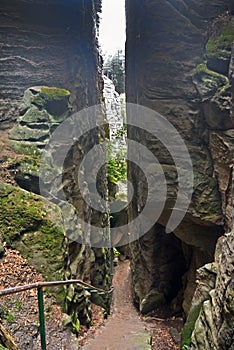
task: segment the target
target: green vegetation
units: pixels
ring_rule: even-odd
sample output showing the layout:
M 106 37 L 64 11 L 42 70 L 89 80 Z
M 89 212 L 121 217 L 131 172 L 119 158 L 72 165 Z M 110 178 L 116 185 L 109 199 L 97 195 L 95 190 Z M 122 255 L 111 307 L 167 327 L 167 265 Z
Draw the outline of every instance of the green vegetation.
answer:
M 42 95 L 47 99 L 53 100 L 57 100 L 60 99 L 65 96 L 70 96 L 70 92 L 68 90 L 60 88 L 48 87 L 42 87 L 41 90 Z
M 6 319 L 8 323 L 12 323 L 15 317 L 16 316 L 12 313 L 9 313 L 6 318 Z
M 206 94 L 211 95 L 213 96 L 219 89 L 223 89 L 221 90 L 224 91 L 229 88 L 229 81 L 227 77 L 221 74 L 211 70 L 207 68 L 206 63 L 202 63 L 196 66 L 196 76 L 203 84 L 204 89 L 206 90 Z
M 7 160 L 9 164 L 9 168 L 14 169 L 20 170 L 21 173 L 28 174 L 38 176 L 40 168 L 40 158 L 32 156 L 24 156 L 21 158 L 7 158 Z
M 6 319 L 8 323 L 12 323 L 14 319 L 15 315 L 9 311 L 8 307 L 6 306 L 4 306 L 0 308 L 0 318 L 5 319 Z
M 126 156 L 124 151 L 120 150 L 120 151 L 116 153 L 115 157 L 109 157 L 108 159 L 107 170 L 107 174 L 109 181 L 116 184 L 118 181 L 122 180 L 122 181 L 126 180 L 127 169 L 127 165 L 125 157 Z
M 120 256 L 120 252 L 115 248 L 113 248 L 113 252 L 115 257 L 119 257 Z
M 190 346 L 186 345 L 185 345 L 180 349 L 183 350 L 190 350 Z
M 202 305 L 198 305 L 191 313 L 191 311 L 182 331 L 181 338 L 182 338 L 181 342 L 182 346 L 181 349 L 184 350 L 190 349 L 192 332 L 193 332 L 195 325 L 197 319 L 200 313 L 200 311 L 202 307 Z
M 205 63 L 202 63 L 196 66 L 196 73 L 201 76 L 206 76 L 204 75 L 211 76 L 220 80 L 225 84 L 226 84 L 228 79 L 223 75 L 212 70 L 208 69 Z
M 40 107 L 44 107 L 48 102 L 55 102 L 63 99 L 70 96 L 70 92 L 67 90 L 61 88 L 49 87 L 41 87 L 40 90 L 36 91 L 35 95 L 31 98 L 31 103 L 36 105 Z
M 120 94 L 125 92 L 125 58 L 123 53 L 122 50 L 118 50 L 112 57 L 111 55 L 105 59 L 104 57 L 104 66 L 103 70 L 105 75 L 112 80 L 115 86 L 116 91 Z
M 60 209 L 55 205 L 43 199 L 39 196 L 10 185 L 6 184 L 0 182 L 0 230 L 2 234 L 2 238 L 6 243 L 8 247 L 15 248 L 36 267 L 37 271 L 41 273 L 48 280 L 63 279 L 63 252 L 64 232 L 61 223 L 61 216 Z M 58 299 L 64 299 L 64 289 L 56 287 L 54 290 Z
M 20 171 L 24 173 L 28 173 L 38 175 L 40 167 L 40 159 L 39 159 L 35 157 L 25 157 L 18 161 L 20 166 Z
M 18 300 L 15 300 L 15 301 L 14 303 L 16 308 L 19 312 L 22 308 L 22 302 Z
M 31 145 L 24 145 L 20 143 L 13 142 L 9 142 L 10 147 L 18 154 L 27 155 L 31 156 L 40 157 L 41 156 L 41 152 L 38 148 L 37 146 Z
M 234 35 L 234 23 L 233 19 L 228 21 L 221 18 L 215 23 L 214 28 L 215 26 L 214 31 L 210 38 L 209 39 L 206 45 L 206 55 L 209 57 L 218 57 L 229 58 L 231 53 L 231 49 L 233 41 Z
M 40 200 L 27 192 L 6 184 L 0 183 L 0 229 L 2 233 L 3 237 L 9 247 L 15 240 L 19 239 L 22 234 L 26 232 L 35 230 L 42 224 L 43 220 L 43 215 L 40 214 L 44 209 L 42 205 L 42 200 L 40 204 Z
M 126 163 L 127 150 L 126 146 L 121 146 L 122 148 L 118 150 L 119 146 L 119 141 L 124 139 L 126 136 L 126 130 L 125 125 L 124 127 L 118 130 L 112 135 L 113 137 L 112 143 L 108 145 L 107 152 L 107 176 L 109 181 L 115 184 L 119 181 L 125 181 L 127 178 L 127 161 Z

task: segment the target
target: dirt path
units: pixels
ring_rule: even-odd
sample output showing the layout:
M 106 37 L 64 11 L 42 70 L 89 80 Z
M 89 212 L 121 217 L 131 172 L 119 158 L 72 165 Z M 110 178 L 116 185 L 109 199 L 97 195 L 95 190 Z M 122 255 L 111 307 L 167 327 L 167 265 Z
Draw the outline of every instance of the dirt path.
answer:
M 168 311 L 159 311 L 145 317 L 139 315 L 133 304 L 131 288 L 131 278 L 129 262 L 125 261 L 120 263 L 116 269 L 113 281 L 113 284 L 115 289 L 113 299 L 112 315 L 107 320 L 102 327 L 90 329 L 80 344 L 80 350 L 149 350 L 178 350 L 179 346 L 174 342 L 179 340 L 182 321 L 180 318 L 172 317 L 168 316 Z M 152 345 L 150 345 L 150 340 L 152 336 Z
M 149 344 L 150 336 L 152 336 L 152 350 L 176 350 L 180 348 L 174 343 L 170 333 L 178 336 L 182 323 L 180 319 L 174 317 L 162 319 L 163 315 L 158 313 L 145 317 L 140 316 L 133 305 L 131 290 L 131 280 L 129 262 L 122 262 L 116 269 L 113 282 L 115 289 L 112 314 L 108 319 L 104 321 L 101 308 L 93 305 L 94 326 L 89 329 L 85 334 L 83 338 L 79 336 L 79 341 L 73 336 L 69 330 L 64 330 L 62 326 L 62 320 L 65 316 L 59 307 L 54 303 L 54 299 L 45 294 L 45 307 L 47 338 L 48 350 L 78 350 L 78 341 L 82 350 L 150 350 L 151 346 Z M 40 350 L 40 338 L 38 328 L 38 321 L 37 298 L 35 291 L 28 291 L 6 297 L 2 297 L 0 301 L 0 322 L 8 329 L 15 339 L 21 350 Z M 4 258 L 0 260 L 0 289 L 43 280 L 42 276 L 35 271 L 20 255 L 17 251 L 7 250 Z
M 133 305 L 131 293 L 130 270 L 128 262 L 122 262 L 116 269 L 113 282 L 115 288 L 113 304 L 113 311 L 112 315 L 106 323 L 106 325 L 99 330 L 99 334 L 95 334 L 95 338 L 88 344 L 80 348 L 83 350 L 133 350 L 146 350 L 151 349 L 150 342 L 150 336 L 145 328 L 144 322 L 141 320 L 139 315 Z

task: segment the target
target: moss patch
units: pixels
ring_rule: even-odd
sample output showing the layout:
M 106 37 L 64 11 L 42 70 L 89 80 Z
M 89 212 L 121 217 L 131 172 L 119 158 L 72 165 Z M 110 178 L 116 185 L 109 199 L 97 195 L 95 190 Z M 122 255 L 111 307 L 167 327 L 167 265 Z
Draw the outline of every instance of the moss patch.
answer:
M 63 279 L 63 251 L 64 233 L 62 225 L 57 225 L 53 222 L 61 223 L 61 216 L 60 209 L 55 205 L 44 200 L 39 196 L 12 186 L 0 182 L 0 231 L 3 239 L 9 247 L 19 250 L 22 255 L 29 260 L 30 263 L 48 280 Z M 61 295 L 61 288 L 55 290 Z M 53 214 L 54 220 L 50 219 Z
M 223 83 L 226 84 L 228 80 L 225 76 L 209 69 L 207 67 L 205 63 L 202 63 L 196 66 L 196 73 L 200 76 L 210 76 L 217 79 Z
M 202 305 L 197 306 L 199 307 L 194 308 L 193 312 L 190 312 L 189 316 L 186 322 L 182 331 L 181 337 L 182 337 L 181 345 L 181 349 L 186 350 L 184 349 L 189 349 L 191 344 L 191 339 L 192 333 L 194 329 L 196 321 L 200 313 L 200 312 Z
M 38 157 L 42 156 L 41 155 L 41 151 L 39 150 L 37 146 L 33 145 L 27 145 L 15 142 L 9 141 L 9 145 L 17 154 L 28 155 Z
M 41 90 L 42 95 L 47 99 L 54 100 L 60 99 L 64 97 L 65 96 L 70 96 L 70 92 L 68 90 L 60 88 L 50 87 L 42 87 Z
M 40 159 L 39 159 L 36 157 L 29 157 L 25 156 L 27 157 L 22 158 L 19 163 L 20 167 L 20 171 L 24 173 L 26 173 L 33 174 L 38 176 L 38 174 L 40 167 Z
M 34 198 L 31 194 L 9 185 L 4 184 L 0 182 L 0 229 L 2 233 L 3 238 L 6 242 L 9 247 L 15 242 L 13 241 L 19 240 L 24 233 L 28 231 L 33 231 L 40 227 L 46 214 L 47 213 L 43 213 L 42 203 L 37 199 L 39 198 Z
M 221 89 L 226 91 L 229 87 L 229 81 L 227 77 L 221 74 L 211 70 L 206 67 L 208 66 L 204 63 L 202 63 L 196 66 L 196 74 L 195 76 L 197 80 L 198 84 L 198 88 L 199 88 L 201 93 L 204 98 L 208 97 L 213 97 L 217 92 L 217 91 Z
M 206 45 L 206 55 L 209 57 L 229 58 L 231 54 L 231 49 L 234 37 L 234 19 L 229 20 L 221 18 L 220 17 L 214 25 L 214 27 L 213 32 Z
M 52 87 L 41 87 L 36 90 L 35 91 L 34 97 L 30 101 L 39 106 L 44 106 L 47 101 L 57 101 L 66 98 L 70 96 L 70 92 L 68 90 L 60 88 Z

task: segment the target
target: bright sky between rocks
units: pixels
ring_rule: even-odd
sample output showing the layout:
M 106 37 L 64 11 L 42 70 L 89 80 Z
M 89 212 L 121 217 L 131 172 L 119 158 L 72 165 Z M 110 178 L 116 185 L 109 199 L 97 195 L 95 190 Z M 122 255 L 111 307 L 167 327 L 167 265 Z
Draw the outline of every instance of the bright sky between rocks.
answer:
M 124 51 L 125 47 L 126 31 L 125 8 L 125 0 L 103 0 L 102 5 L 102 10 L 99 35 L 99 40 L 101 48 L 103 54 L 114 54 L 118 49 L 122 49 Z

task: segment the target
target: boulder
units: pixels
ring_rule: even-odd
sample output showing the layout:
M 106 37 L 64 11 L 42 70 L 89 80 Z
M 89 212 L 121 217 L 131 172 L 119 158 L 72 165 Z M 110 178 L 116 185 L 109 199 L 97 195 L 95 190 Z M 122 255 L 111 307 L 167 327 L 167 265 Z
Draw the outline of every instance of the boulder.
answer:
M 0 185 L 0 228 L 3 241 L 8 248 L 16 249 L 44 276 L 46 280 L 62 280 L 64 277 L 64 245 L 65 233 L 62 221 L 62 217 L 60 208 L 39 196 L 21 189 L 1 182 Z M 54 288 L 61 303 L 63 292 L 63 288 Z

